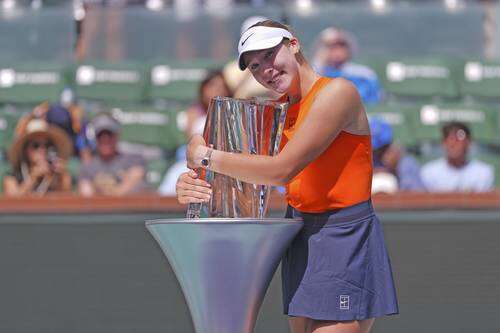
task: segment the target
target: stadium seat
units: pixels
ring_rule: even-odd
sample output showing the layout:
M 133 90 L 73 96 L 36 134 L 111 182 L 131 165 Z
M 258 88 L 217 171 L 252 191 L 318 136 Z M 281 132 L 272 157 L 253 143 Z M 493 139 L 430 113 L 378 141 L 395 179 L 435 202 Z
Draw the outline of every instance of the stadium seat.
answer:
M 165 159 L 157 159 L 148 161 L 147 166 L 146 181 L 152 186 L 155 191 L 161 183 L 165 174 L 167 170 L 171 165 L 171 163 Z
M 468 2 L 465 10 L 450 10 L 444 6 L 442 1 L 385 1 L 391 5 L 379 12 L 367 5 L 368 1 L 314 1 L 310 11 L 305 10 L 299 6 L 289 6 L 287 12 L 288 22 L 298 34 L 299 39 L 309 55 L 314 51 L 314 42 L 321 30 L 332 25 L 345 29 L 352 33 L 356 39 L 359 46 L 355 51 L 355 56 L 367 56 L 404 55 L 421 56 L 426 55 L 469 56 L 481 56 L 483 47 L 485 7 L 478 4 Z
M 431 142 L 439 142 L 441 139 L 441 126 L 445 123 L 452 121 L 460 121 L 469 125 L 471 129 L 473 138 L 476 141 L 488 144 L 497 142 L 497 110 L 488 106 L 479 105 L 471 106 L 456 104 L 427 104 L 420 107 L 416 108 L 415 112 L 410 113 L 414 121 L 417 140 Z
M 0 194 L 3 194 L 3 179 L 5 175 L 9 172 L 10 168 L 10 166 L 7 160 L 5 160 L 3 156 L 1 157 L 0 158 Z
M 461 88 L 463 96 L 471 97 L 476 100 L 492 101 L 499 102 L 500 100 L 500 60 L 493 61 L 489 61 L 469 60 L 471 61 L 466 61 L 463 67 L 463 80 L 461 84 Z
M 0 150 L 3 150 L 5 152 L 8 150 L 14 138 L 14 132 L 18 121 L 24 113 L 23 110 L 16 109 L 7 107 L 2 107 L 4 108 L 0 108 Z
M 1 33 L 0 44 L 0 63 L 23 62 L 36 62 L 45 61 L 57 63 L 68 63 L 74 59 L 74 48 L 76 39 L 75 28 L 74 10 L 67 0 L 63 6 L 53 6 L 48 4 L 54 0 L 43 1 L 43 6 L 35 10 L 28 10 L 30 1 L 9 1 L 16 7 L 13 11 L 8 9 L 4 0 L 0 9 L 0 29 Z
M 36 104 L 46 100 L 52 102 L 57 101 L 63 88 L 70 83 L 66 66 L 57 64 L 41 63 L 24 63 L 16 65 L 0 65 L 0 103 Z
M 380 104 L 382 105 L 366 106 L 366 110 L 369 117 L 380 117 L 392 126 L 394 135 L 394 141 L 398 142 L 406 146 L 412 146 L 416 144 L 415 132 L 414 128 L 413 119 L 408 112 L 412 112 L 406 106 L 391 104 Z
M 183 133 L 178 126 L 178 116 L 180 111 L 175 109 L 159 110 L 150 106 L 140 105 L 123 105 L 110 108 L 112 115 L 118 119 L 122 125 L 121 138 L 122 141 L 158 147 L 165 150 L 172 151 L 185 142 L 185 138 Z
M 381 81 L 386 93 L 387 98 L 402 101 L 446 101 L 455 100 L 460 97 L 459 82 L 460 69 L 461 67 L 460 62 L 454 60 L 443 58 L 392 58 L 385 61 L 382 72 L 379 66 L 373 66 L 378 73 Z
M 74 72 L 74 78 L 77 96 L 84 99 L 108 102 L 118 101 L 139 103 L 145 100 L 148 94 L 147 90 L 149 87 L 149 80 L 146 71 L 146 66 L 136 63 L 99 63 L 87 63 L 77 65 Z
M 490 164 L 495 168 L 495 186 L 498 187 L 500 186 L 500 155 L 499 153 L 489 152 L 482 152 L 484 153 L 479 153 L 475 155 L 472 155 L 477 159 Z
M 207 59 L 198 59 L 187 62 L 175 61 L 161 61 L 153 63 L 150 68 L 149 75 L 150 75 L 151 87 L 150 91 L 152 99 L 169 99 L 179 101 L 187 101 L 191 102 L 197 99 L 198 95 L 199 84 L 205 77 L 209 70 L 220 68 L 225 64 Z

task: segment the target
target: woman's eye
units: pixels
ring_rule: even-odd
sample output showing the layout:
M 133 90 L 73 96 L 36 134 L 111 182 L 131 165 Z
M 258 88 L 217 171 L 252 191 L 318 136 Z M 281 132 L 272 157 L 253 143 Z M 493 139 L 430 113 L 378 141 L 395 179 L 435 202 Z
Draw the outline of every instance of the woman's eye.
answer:
M 266 51 L 265 58 L 269 58 L 273 55 L 273 51 L 268 51 L 267 53 Z
M 257 69 L 258 68 L 258 64 L 255 63 L 250 65 L 250 69 L 253 71 Z

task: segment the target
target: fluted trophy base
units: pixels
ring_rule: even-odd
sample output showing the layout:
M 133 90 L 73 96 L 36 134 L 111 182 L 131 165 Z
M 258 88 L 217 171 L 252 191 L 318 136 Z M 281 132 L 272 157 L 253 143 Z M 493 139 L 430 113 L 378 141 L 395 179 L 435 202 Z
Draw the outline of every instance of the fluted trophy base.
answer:
M 254 329 L 258 312 L 269 284 L 284 252 L 292 240 L 302 227 L 302 221 L 294 219 L 210 218 L 206 219 L 176 219 L 147 221 L 146 226 L 164 252 L 179 281 L 190 310 L 196 333 L 251 333 Z

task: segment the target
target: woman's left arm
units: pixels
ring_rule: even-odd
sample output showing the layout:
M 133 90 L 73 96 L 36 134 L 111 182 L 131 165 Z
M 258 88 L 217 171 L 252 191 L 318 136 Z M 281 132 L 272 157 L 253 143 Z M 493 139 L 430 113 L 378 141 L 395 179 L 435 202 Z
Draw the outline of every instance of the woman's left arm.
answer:
M 287 183 L 316 158 L 325 151 L 338 134 L 359 118 L 359 114 L 363 109 L 361 101 L 356 89 L 350 82 L 343 79 L 335 79 L 319 92 L 314 101 L 308 114 L 301 125 L 279 154 L 273 157 L 269 156 L 231 153 L 215 150 L 212 154 L 209 169 L 250 183 L 273 185 L 283 185 Z M 205 156 L 208 148 L 203 145 L 203 140 L 198 137 L 191 141 L 188 150 L 188 166 L 194 168 L 199 167 L 201 159 Z

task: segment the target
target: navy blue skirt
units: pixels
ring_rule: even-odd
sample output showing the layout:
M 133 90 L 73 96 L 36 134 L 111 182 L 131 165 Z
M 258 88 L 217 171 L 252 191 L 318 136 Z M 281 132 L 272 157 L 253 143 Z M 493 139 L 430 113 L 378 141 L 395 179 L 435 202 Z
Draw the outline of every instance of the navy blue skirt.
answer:
M 301 217 L 304 221 L 304 227 L 293 241 L 282 260 L 282 280 L 284 311 L 285 315 L 305 317 L 317 320 L 342 321 L 360 320 L 398 313 L 398 305 L 389 257 L 386 249 L 381 226 L 370 200 L 356 205 L 323 213 L 302 213 L 289 206 L 286 217 Z

